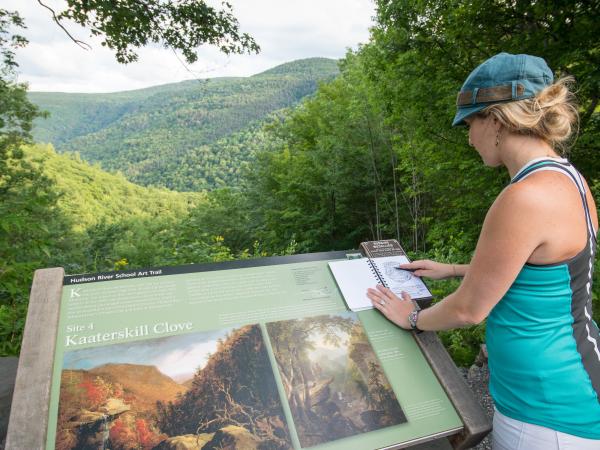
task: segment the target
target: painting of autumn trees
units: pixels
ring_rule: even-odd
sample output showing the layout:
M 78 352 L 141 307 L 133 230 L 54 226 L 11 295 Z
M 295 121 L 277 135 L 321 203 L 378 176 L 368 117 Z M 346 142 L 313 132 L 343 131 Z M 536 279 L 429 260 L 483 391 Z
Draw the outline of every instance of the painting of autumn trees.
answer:
M 223 438 L 223 448 L 232 449 L 283 450 L 292 449 L 291 442 L 273 372 L 259 325 L 244 326 L 232 332 L 226 340 L 220 342 L 217 351 L 202 370 L 196 373 L 187 392 L 178 401 L 158 404 L 158 424 L 161 430 L 171 435 L 204 434 L 220 437 L 225 429 L 230 436 L 228 439 Z M 234 437 L 239 438 L 240 446 L 231 446 Z M 204 450 L 222 447 L 203 447 Z
M 99 375 L 83 370 L 63 370 L 61 378 L 61 391 L 56 442 L 56 450 L 81 449 L 111 449 L 116 450 L 139 449 L 151 449 L 168 436 L 160 432 L 155 425 L 155 415 L 152 409 L 144 406 L 145 401 L 140 401 L 130 389 L 126 389 L 112 377 Z
M 94 366 L 86 368 L 66 368 L 62 370 L 55 448 L 59 450 L 139 450 L 212 449 L 287 450 L 292 447 L 272 368 L 264 343 L 260 326 L 252 325 L 220 332 L 200 333 L 80 350 L 76 358 L 70 355 L 64 358 Z M 165 375 L 161 361 L 197 368 L 188 376 Z M 185 355 L 195 361 L 176 360 L 173 355 Z M 121 362 L 128 354 L 133 363 Z M 145 356 L 149 364 L 140 364 Z
M 267 323 L 267 329 L 300 442 L 303 448 L 406 422 L 405 416 L 369 342 L 362 326 L 354 312 Z

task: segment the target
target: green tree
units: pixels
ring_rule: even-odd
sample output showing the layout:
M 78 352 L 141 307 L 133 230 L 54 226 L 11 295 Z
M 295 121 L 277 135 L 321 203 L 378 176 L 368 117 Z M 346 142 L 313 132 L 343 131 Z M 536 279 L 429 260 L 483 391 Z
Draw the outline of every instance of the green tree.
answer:
M 223 9 L 216 9 L 202 0 L 128 0 L 116 2 L 108 2 L 104 0 L 88 0 L 84 2 L 77 0 L 67 0 L 66 8 L 58 13 L 40 0 L 37 1 L 50 11 L 55 22 L 78 44 L 85 46 L 86 44 L 71 37 L 63 24 L 63 20 L 72 21 L 90 30 L 91 35 L 103 37 L 102 45 L 114 50 L 117 61 L 121 63 L 130 63 L 139 59 L 135 49 L 146 46 L 150 43 L 160 43 L 166 48 L 181 52 L 188 63 L 193 63 L 198 59 L 196 49 L 203 44 L 215 45 L 224 54 L 251 52 L 258 53 L 260 49 L 254 39 L 246 33 L 240 33 L 237 19 L 233 16 L 231 4 L 223 2 Z
M 17 13 L 0 9 L 0 126 L 0 355 L 17 354 L 20 344 L 27 302 L 27 294 L 34 268 L 50 256 L 49 247 L 56 216 L 53 212 L 57 197 L 48 187 L 47 180 L 42 176 L 37 164 L 24 161 L 20 146 L 30 141 L 30 133 L 33 119 L 40 114 L 36 106 L 28 101 L 26 95 L 26 85 L 14 82 L 15 69 L 14 50 L 25 45 L 27 41 L 21 35 L 8 33 L 8 27 L 24 28 L 23 21 Z
M 8 158 L 18 158 L 20 154 L 18 148 L 20 144 L 31 139 L 32 120 L 41 114 L 36 106 L 27 100 L 26 93 L 27 85 L 14 82 L 17 65 L 15 58 L 14 50 L 26 45 L 27 41 L 22 35 L 9 32 L 9 28 L 24 28 L 24 22 L 17 12 L 0 9 L 0 139 L 0 175 L 8 172 Z
M 414 256 L 468 263 L 474 249 L 486 211 L 508 180 L 505 171 L 483 167 L 478 154 L 469 147 L 464 129 L 451 128 L 456 96 L 463 80 L 474 67 L 499 51 L 536 54 L 545 58 L 558 76 L 573 75 L 576 79 L 581 119 L 579 137 L 573 144 L 568 156 L 596 188 L 600 171 L 599 44 L 593 24 L 600 20 L 599 2 L 546 2 L 463 0 L 377 0 L 376 24 L 371 30 L 371 40 L 341 61 L 341 74 L 336 80 L 322 85 L 315 95 L 273 127 L 282 142 L 277 149 L 259 153 L 247 197 L 261 217 L 257 231 L 262 241 L 276 246 L 294 237 L 302 251 L 355 248 L 362 239 L 398 236 Z M 474 358 L 483 335 L 484 326 L 444 333 L 444 339 L 456 360 L 466 365 Z M 456 286 L 436 282 L 433 287 L 440 298 Z M 595 286 L 593 296 L 597 305 L 599 296 Z M 600 317 L 600 306 L 595 306 L 595 316 Z
M 74 255 L 76 251 L 64 252 L 65 246 L 77 240 L 69 222 L 59 207 L 60 194 L 55 185 L 42 171 L 44 155 L 24 160 L 22 146 L 31 142 L 32 120 L 43 115 L 26 97 L 27 85 L 14 82 L 17 66 L 14 50 L 27 44 L 27 40 L 19 33 L 13 33 L 11 29 L 21 30 L 26 27 L 18 12 L 0 9 L 0 355 L 15 354 L 19 351 L 29 288 L 34 269 L 57 263 L 65 265 L 66 260 L 56 256 Z M 117 61 L 127 63 L 137 61 L 136 49 L 151 43 L 160 43 L 176 52 L 180 51 L 187 62 L 191 63 L 197 60 L 196 48 L 203 44 L 215 45 L 224 53 L 258 52 L 259 48 L 253 38 L 239 31 L 239 26 L 227 2 L 220 11 L 201 1 L 188 1 L 132 0 L 119 2 L 67 0 L 65 9 L 57 13 L 39 0 L 40 4 L 51 12 L 54 21 L 71 37 L 62 22 L 71 21 L 88 28 L 92 35 L 103 37 L 102 44 L 114 50 Z M 135 254 L 140 261 L 156 260 L 156 246 L 146 245 L 136 249 Z M 131 252 L 131 237 L 126 233 L 120 240 L 121 247 L 115 247 L 119 253 Z M 150 233 L 157 230 L 141 223 L 128 229 Z M 79 253 L 79 267 L 86 267 L 84 251 Z M 224 252 L 220 247 L 218 256 L 223 258 Z M 98 257 L 94 254 L 93 264 L 98 264 Z M 105 255 L 101 263 L 108 262 Z M 80 45 L 86 44 L 74 39 Z

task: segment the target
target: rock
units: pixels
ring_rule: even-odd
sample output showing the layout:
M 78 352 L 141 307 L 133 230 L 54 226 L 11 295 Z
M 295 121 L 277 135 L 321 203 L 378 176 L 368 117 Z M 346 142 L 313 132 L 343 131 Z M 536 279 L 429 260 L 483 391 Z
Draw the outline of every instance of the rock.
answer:
M 101 418 L 98 420 L 94 420 L 90 422 L 81 424 L 74 430 L 76 434 L 77 440 L 76 448 L 87 449 L 101 449 L 105 448 L 109 435 L 110 423 L 105 415 L 98 413 L 91 413 L 94 414 L 100 414 Z
M 201 450 L 259 450 L 259 445 L 261 444 L 261 440 L 244 428 L 239 426 L 229 425 L 217 431 L 214 435 L 213 439 L 204 446 Z
M 111 421 L 119 415 L 130 410 L 130 406 L 124 403 L 121 399 L 113 398 L 109 398 L 104 404 L 98 407 L 98 411 L 83 410 L 77 415 L 70 419 L 71 424 L 75 426 L 87 425 L 91 425 L 97 422 L 106 420 Z
M 469 369 L 461 368 L 461 371 L 468 385 L 479 402 L 486 412 L 491 421 L 493 414 L 493 402 L 488 391 L 489 371 L 487 364 L 483 364 L 480 368 L 477 364 L 473 364 Z M 491 436 L 487 435 L 473 450 L 491 450 Z
M 334 378 L 332 377 L 327 380 L 319 382 L 312 388 L 310 390 L 309 394 L 312 401 L 313 405 L 323 402 L 329 399 L 331 392 L 329 385 L 333 382 Z
M 335 413 L 327 423 L 327 426 L 332 436 L 335 436 L 336 439 L 353 435 L 359 433 L 361 430 L 354 424 L 352 420 L 346 417 L 339 413 Z
M 130 410 L 130 406 L 125 404 L 121 399 L 111 398 L 99 407 L 98 411 L 82 410 L 76 415 L 71 417 L 66 427 L 72 431 L 76 437 L 77 441 L 76 447 L 84 449 L 101 448 L 105 448 L 112 422 L 117 417 Z
M 205 444 L 212 440 L 215 433 L 204 433 L 196 435 L 194 434 L 189 434 L 171 437 L 160 442 L 153 450 L 201 450 Z
M 335 402 L 330 401 L 325 403 L 320 403 L 312 407 L 313 411 L 319 416 L 331 417 L 333 414 L 341 412 L 338 406 Z
M 100 412 L 102 412 L 110 416 L 116 416 L 130 410 L 130 406 L 124 403 L 122 399 L 116 398 L 109 398 L 103 405 L 98 408 Z
M 488 364 L 488 355 L 487 348 L 486 344 L 481 344 L 480 351 L 477 357 L 476 356 L 475 364 L 479 367 L 481 367 Z
M 78 414 L 70 419 L 70 425 L 75 426 L 81 426 L 92 425 L 97 422 L 103 420 L 107 417 L 106 414 L 99 412 L 86 410 L 84 409 Z
M 367 410 L 360 413 L 361 420 L 362 420 L 366 427 L 366 430 L 375 430 L 381 428 L 385 413 L 384 411 L 374 410 Z

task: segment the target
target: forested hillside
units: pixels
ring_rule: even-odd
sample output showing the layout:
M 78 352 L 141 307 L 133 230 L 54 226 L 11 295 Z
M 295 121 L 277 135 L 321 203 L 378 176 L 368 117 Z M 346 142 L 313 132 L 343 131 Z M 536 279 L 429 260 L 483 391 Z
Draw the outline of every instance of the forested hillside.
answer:
M 79 273 L 121 269 L 130 267 L 151 266 L 231 259 L 233 255 L 218 236 L 208 235 L 190 217 L 190 213 L 202 205 L 209 206 L 203 193 L 179 193 L 161 189 L 141 187 L 128 181 L 121 175 L 110 174 L 81 160 L 77 155 L 58 155 L 49 144 L 21 148 L 22 154 L 12 153 L 4 160 L 7 164 L 5 172 L 0 173 L 0 266 L 0 355 L 17 354 L 19 350 L 30 286 L 34 270 L 41 267 L 64 267 L 67 273 Z M 237 257 L 250 256 L 248 252 Z
M 43 173 L 53 185 L 55 192 L 59 193 L 57 204 L 59 211 L 68 216 L 78 218 L 73 231 L 82 231 L 99 224 L 112 224 L 134 218 L 151 220 L 162 219 L 174 219 L 186 213 L 192 207 L 202 201 L 206 197 L 201 193 L 179 193 L 164 189 L 146 188 L 129 182 L 120 174 L 110 174 L 81 160 L 78 154 L 57 154 L 52 145 L 40 145 L 26 149 L 26 159 L 34 164 L 39 164 Z
M 163 186 L 178 190 L 198 190 L 236 184 L 239 178 L 240 167 L 252 159 L 252 145 L 236 145 L 246 140 L 254 141 L 256 125 L 273 112 L 296 105 L 302 98 L 315 92 L 318 82 L 332 79 L 338 72 L 336 60 L 322 58 L 313 58 L 289 63 L 250 77 L 202 79 L 126 92 L 101 94 L 29 93 L 31 101 L 50 113 L 50 117 L 37 119 L 33 137 L 39 142 L 51 142 L 59 152 L 76 151 L 88 162 L 99 162 L 105 170 L 121 172 L 130 180 L 143 185 Z

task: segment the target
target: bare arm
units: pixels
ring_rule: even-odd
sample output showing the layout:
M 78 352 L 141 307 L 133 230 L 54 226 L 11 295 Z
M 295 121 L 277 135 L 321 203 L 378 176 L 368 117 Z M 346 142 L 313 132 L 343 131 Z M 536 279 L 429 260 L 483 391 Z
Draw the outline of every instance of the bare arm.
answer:
M 414 275 L 421 277 L 422 276 L 433 279 L 444 279 L 452 277 L 464 277 L 470 264 L 451 264 L 441 263 L 430 260 L 417 260 L 410 263 L 402 264 L 399 267 L 403 269 L 408 269 L 413 271 Z
M 543 242 L 539 232 L 544 225 L 544 203 L 539 201 L 539 192 L 524 185 L 512 185 L 503 192 L 488 211 L 471 264 L 460 269 L 464 271 L 464 279 L 457 290 L 433 306 L 421 312 L 419 316 L 418 327 L 424 330 L 441 330 L 475 324 L 483 321 L 506 292 L 531 254 Z M 395 323 L 404 328 L 410 328 L 407 317 L 413 306 L 407 293 L 400 299 L 384 287 L 378 286 L 377 289 L 369 289 L 368 294 L 374 306 Z

